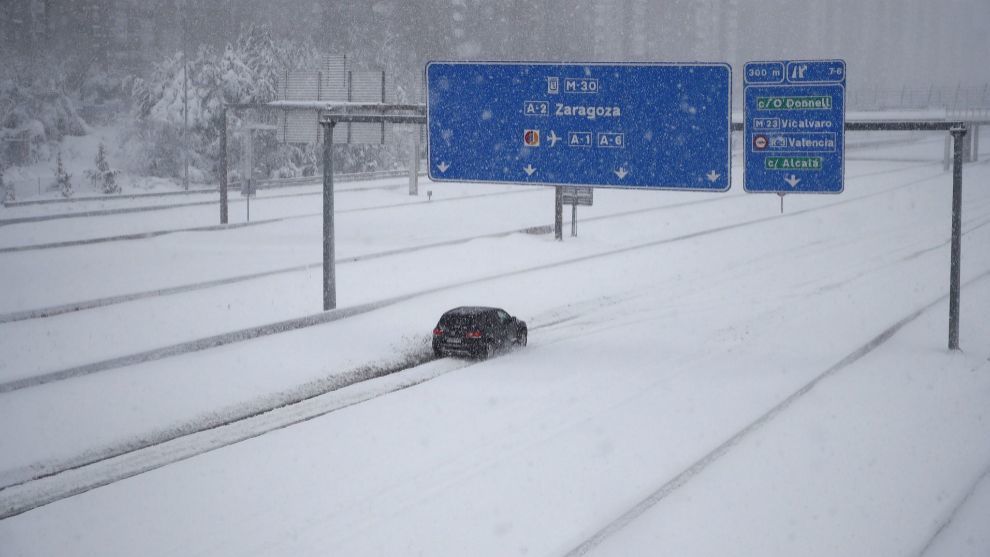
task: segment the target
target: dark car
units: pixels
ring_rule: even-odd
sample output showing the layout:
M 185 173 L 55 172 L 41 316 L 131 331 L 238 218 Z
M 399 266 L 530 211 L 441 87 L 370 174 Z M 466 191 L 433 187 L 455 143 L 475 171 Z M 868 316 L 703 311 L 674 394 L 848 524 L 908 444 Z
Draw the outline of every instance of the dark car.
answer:
M 488 359 L 498 351 L 511 346 L 526 346 L 528 338 L 528 330 L 525 322 L 510 315 L 500 308 L 484 307 L 458 307 L 443 314 L 433 332 L 433 351 L 439 357 L 450 355 L 457 355 Z

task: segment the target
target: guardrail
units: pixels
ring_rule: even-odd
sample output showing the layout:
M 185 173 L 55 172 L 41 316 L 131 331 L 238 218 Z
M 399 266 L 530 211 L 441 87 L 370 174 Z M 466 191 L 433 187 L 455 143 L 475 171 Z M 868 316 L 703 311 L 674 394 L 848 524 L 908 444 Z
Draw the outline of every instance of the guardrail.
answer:
M 13 207 L 67 203 L 86 201 L 100 201 L 180 196 L 202 194 L 219 193 L 219 186 L 208 188 L 199 188 L 187 190 L 126 194 L 112 194 L 85 196 L 79 196 L 68 198 L 41 199 L 18 201 L 1 201 L 2 205 L 6 207 Z M 322 173 L 311 176 L 259 180 L 256 189 L 272 189 L 322 183 Z M 385 178 L 401 177 L 409 175 L 407 169 L 335 174 L 336 179 L 342 181 L 366 181 Z M 230 187 L 239 187 L 239 182 L 232 181 Z M 419 175 L 426 175 L 423 171 Z
M 316 174 L 312 176 L 258 180 L 257 182 L 256 189 L 273 189 L 313 184 L 322 184 L 323 174 Z M 409 169 L 400 169 L 396 170 L 376 171 L 361 173 L 349 173 L 345 174 L 337 173 L 334 174 L 335 180 L 342 181 L 364 181 L 385 178 L 404 177 L 409 175 Z M 240 183 L 237 181 L 232 181 L 230 188 Z M 424 175 L 427 173 L 420 171 L 419 175 Z

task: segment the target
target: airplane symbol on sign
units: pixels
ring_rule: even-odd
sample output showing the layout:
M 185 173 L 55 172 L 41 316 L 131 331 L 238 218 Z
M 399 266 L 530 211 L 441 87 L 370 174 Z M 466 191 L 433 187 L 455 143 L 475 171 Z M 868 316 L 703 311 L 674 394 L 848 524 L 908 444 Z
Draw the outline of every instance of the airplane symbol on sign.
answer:
M 549 135 L 548 138 L 550 142 L 550 147 L 554 147 L 557 141 L 561 139 L 560 137 L 556 135 L 554 130 L 551 130 Z

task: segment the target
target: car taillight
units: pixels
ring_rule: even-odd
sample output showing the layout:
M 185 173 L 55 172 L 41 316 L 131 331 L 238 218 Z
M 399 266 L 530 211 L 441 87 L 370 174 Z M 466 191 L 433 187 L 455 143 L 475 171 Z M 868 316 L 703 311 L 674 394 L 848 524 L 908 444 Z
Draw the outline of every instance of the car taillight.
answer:
M 435 336 L 439 336 L 443 334 L 443 332 L 441 328 L 440 327 L 436 327 L 433 331 L 433 335 Z
M 471 331 L 467 333 L 466 333 L 465 337 L 468 338 L 477 339 L 482 337 L 482 335 L 480 331 Z

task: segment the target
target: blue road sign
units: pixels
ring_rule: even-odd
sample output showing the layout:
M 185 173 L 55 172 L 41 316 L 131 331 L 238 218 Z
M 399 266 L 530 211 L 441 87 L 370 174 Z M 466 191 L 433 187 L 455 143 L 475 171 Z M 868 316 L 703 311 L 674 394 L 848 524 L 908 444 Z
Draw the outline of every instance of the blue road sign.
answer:
M 717 191 L 727 191 L 730 184 L 731 69 L 727 64 L 465 63 L 461 62 L 432 62 L 427 65 L 429 152 L 429 173 L 431 180 Z
M 781 193 L 842 193 L 844 186 L 845 61 L 840 60 L 792 61 L 750 62 L 745 65 L 744 83 L 745 191 Z

